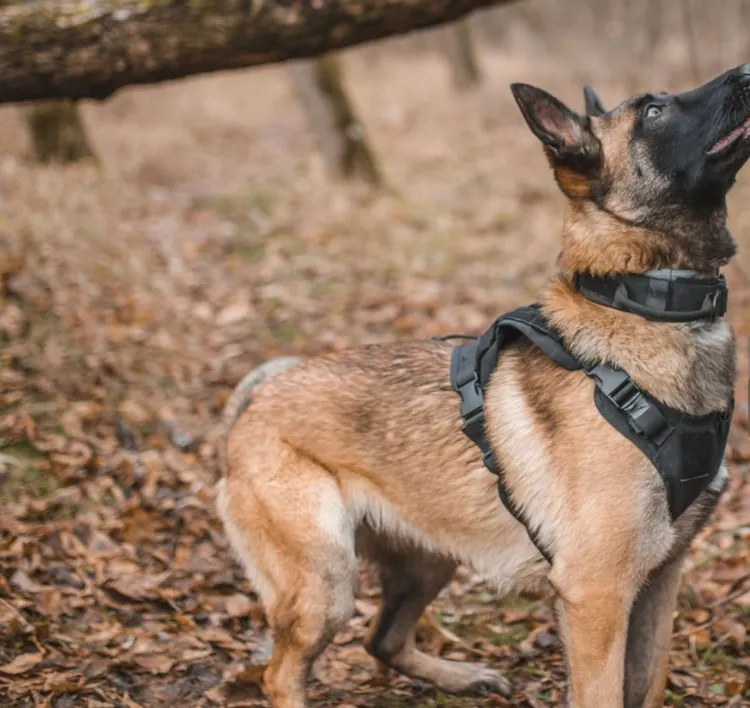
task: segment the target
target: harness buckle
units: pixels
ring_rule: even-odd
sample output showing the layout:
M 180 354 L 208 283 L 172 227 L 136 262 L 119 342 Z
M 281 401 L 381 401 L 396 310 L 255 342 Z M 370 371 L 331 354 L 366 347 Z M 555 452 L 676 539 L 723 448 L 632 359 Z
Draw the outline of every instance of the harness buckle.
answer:
M 599 388 L 602 392 L 608 398 L 619 408 L 625 409 L 640 392 L 628 375 L 623 371 L 604 364 L 600 364 L 590 369 L 586 369 L 586 373 L 595 379 Z
M 460 414 L 464 422 L 463 428 L 465 433 L 473 440 L 477 437 L 471 433 L 476 429 L 482 430 L 484 421 L 483 397 L 478 378 L 475 372 L 472 378 L 457 387 L 457 391 L 460 397 Z
M 600 364 L 590 370 L 586 370 L 587 374 L 595 379 L 597 387 L 613 404 L 625 414 L 631 427 L 648 439 L 656 441 L 666 431 L 668 435 L 670 427 L 668 421 L 655 404 L 648 400 L 628 375 L 623 371 L 604 364 Z

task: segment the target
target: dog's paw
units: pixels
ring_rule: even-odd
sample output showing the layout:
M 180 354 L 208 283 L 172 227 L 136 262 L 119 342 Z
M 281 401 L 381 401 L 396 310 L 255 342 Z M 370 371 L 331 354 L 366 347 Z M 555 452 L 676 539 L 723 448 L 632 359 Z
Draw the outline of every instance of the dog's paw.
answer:
M 506 698 L 511 696 L 512 692 L 512 686 L 509 680 L 497 671 L 487 668 L 483 668 L 477 678 L 473 681 L 469 687 L 470 693 L 496 693 L 501 695 Z

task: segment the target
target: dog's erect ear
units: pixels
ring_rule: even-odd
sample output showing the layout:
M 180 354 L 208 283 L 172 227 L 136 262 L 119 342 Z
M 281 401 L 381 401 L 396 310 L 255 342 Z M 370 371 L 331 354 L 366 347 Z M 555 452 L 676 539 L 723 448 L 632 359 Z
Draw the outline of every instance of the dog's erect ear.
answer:
M 510 86 L 514 97 L 521 110 L 524 117 L 531 130 L 542 142 L 556 154 L 568 150 L 575 150 L 576 146 L 580 144 L 585 128 L 583 119 L 557 99 L 543 90 L 527 84 L 515 83 Z
M 549 160 L 554 169 L 556 181 L 564 193 L 571 197 L 588 197 L 591 192 L 591 182 L 599 172 L 602 162 L 602 152 L 601 143 L 590 129 L 589 118 L 580 116 L 554 97 L 541 89 L 525 84 L 516 83 L 511 85 L 512 92 L 528 125 L 543 144 Z
M 583 87 L 585 110 L 585 114 L 590 117 L 603 115 L 607 112 L 601 100 L 594 90 L 590 86 L 586 85 Z
M 590 130 L 588 118 L 580 116 L 554 97 L 541 89 L 525 84 L 515 83 L 510 86 L 514 96 L 529 127 L 545 146 L 548 155 L 554 167 L 565 167 L 581 174 L 588 174 L 600 166 L 601 146 L 598 139 Z

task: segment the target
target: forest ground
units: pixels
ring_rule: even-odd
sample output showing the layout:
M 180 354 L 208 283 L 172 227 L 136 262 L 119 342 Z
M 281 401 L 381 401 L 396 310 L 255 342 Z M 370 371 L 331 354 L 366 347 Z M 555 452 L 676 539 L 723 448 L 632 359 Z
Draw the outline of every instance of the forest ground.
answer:
M 359 344 L 482 329 L 499 313 L 534 300 L 555 265 L 563 204 L 537 143 L 525 127 L 507 87 L 511 81 L 535 82 L 581 108 L 580 73 L 516 44 L 504 51 L 482 48 L 486 82 L 474 93 L 455 94 L 440 56 L 423 53 L 347 51 L 345 75 L 389 184 L 382 191 L 327 181 L 283 66 L 124 91 L 103 105 L 85 105 L 83 112 L 100 162 L 63 168 L 31 165 L 17 106 L 0 111 L 0 468 L 0 704 L 12 706 L 160 706 L 265 705 L 255 683 L 268 646 L 263 612 L 230 552 L 214 513 L 215 443 L 220 409 L 241 375 L 271 355 L 298 353 L 306 356 Z M 750 331 L 750 178 L 745 170 L 730 198 L 730 223 L 741 253 L 726 270 L 731 292 L 729 316 L 739 340 L 738 408 L 731 440 L 732 483 L 709 527 L 695 540 L 680 595 L 669 681 L 670 706 L 746 705 L 747 629 L 750 618 L 750 446 L 747 429 L 747 368 Z M 454 698 L 405 678 L 380 675 L 359 641 L 377 606 L 377 586 L 366 582 L 354 618 L 315 667 L 310 693 L 316 706 L 557 706 L 564 691 L 564 667 L 549 601 L 540 595 L 498 599 L 479 577 L 463 569 L 420 622 L 420 639 L 429 651 L 451 658 L 480 658 L 506 671 L 516 686 L 513 697 Z M 604 68 L 589 71 L 607 103 L 625 98 L 633 84 Z M 668 88 L 690 87 L 690 77 L 676 76 Z M 646 73 L 633 83 L 652 90 Z

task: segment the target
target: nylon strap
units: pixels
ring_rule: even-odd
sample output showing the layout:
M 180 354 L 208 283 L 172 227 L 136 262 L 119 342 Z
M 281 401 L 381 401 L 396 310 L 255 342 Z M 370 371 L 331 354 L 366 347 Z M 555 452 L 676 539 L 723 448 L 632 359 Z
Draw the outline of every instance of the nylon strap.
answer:
M 650 320 L 668 322 L 687 322 L 705 319 L 715 321 L 726 313 L 728 298 L 727 284 L 723 275 L 704 276 L 692 271 L 663 269 L 642 273 L 605 277 L 597 277 L 583 273 L 575 275 L 573 283 L 577 291 L 589 300 L 608 307 L 638 315 Z
M 501 501 L 511 515 L 525 528 L 530 539 L 543 557 L 552 565 L 552 559 L 539 538 L 537 529 L 531 527 L 521 510 L 513 502 L 504 483 L 504 476 L 489 443 L 485 429 L 484 396 L 479 373 L 481 365 L 480 345 L 488 342 L 481 343 L 481 338 L 473 342 L 458 347 L 453 350 L 451 366 L 451 385 L 460 397 L 460 411 L 463 422 L 462 432 L 481 450 L 483 464 L 498 478 L 497 487 Z M 494 351 L 497 358 L 497 341 L 492 341 L 484 352 Z

